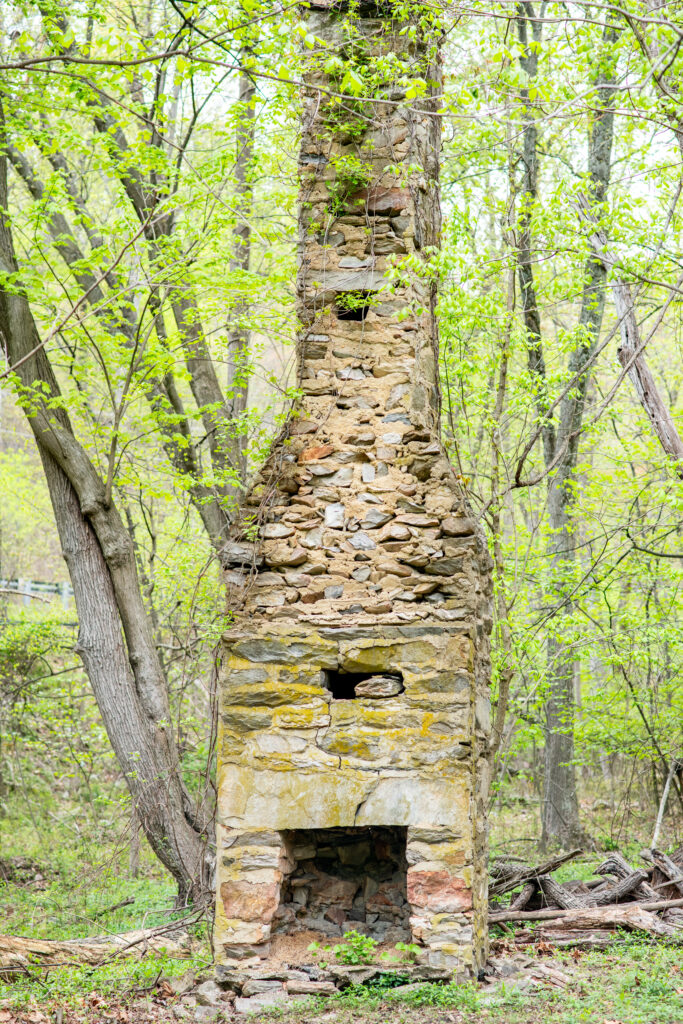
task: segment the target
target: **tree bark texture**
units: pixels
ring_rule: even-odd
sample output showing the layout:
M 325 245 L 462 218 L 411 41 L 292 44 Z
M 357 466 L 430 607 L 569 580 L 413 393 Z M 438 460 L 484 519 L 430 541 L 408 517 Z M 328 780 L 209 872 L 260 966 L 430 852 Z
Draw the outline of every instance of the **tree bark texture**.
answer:
M 233 250 L 230 262 L 230 273 L 249 272 L 251 252 L 251 235 L 250 220 L 253 192 L 250 175 L 254 152 L 256 120 L 255 101 L 256 91 L 254 81 L 244 70 L 239 78 L 237 152 L 234 175 L 235 179 L 235 199 L 237 219 L 233 235 Z M 241 299 L 234 308 L 228 334 L 227 399 L 229 417 L 234 420 L 246 411 L 248 392 L 247 364 L 250 341 L 250 332 L 243 322 L 248 310 L 247 302 Z M 246 477 L 245 435 L 239 434 L 232 440 L 233 463 L 237 466 L 242 480 Z
M 102 936 L 86 939 L 55 941 L 27 938 L 10 935 L 0 935 L 0 975 L 9 980 L 16 976 L 26 976 L 34 968 L 41 972 L 51 968 L 80 964 L 100 964 L 115 957 L 140 957 L 150 950 L 164 952 L 178 958 L 188 955 L 187 951 L 174 939 L 148 931 L 139 930 L 112 936 Z
M 598 254 L 592 253 L 586 263 L 576 343 L 568 363 L 570 382 L 561 401 L 556 425 L 551 421 L 541 324 L 534 282 L 531 219 L 537 196 L 538 168 L 538 131 L 527 87 L 520 90 L 526 113 L 523 124 L 521 205 L 517 260 L 529 368 L 534 384 L 547 477 L 548 553 L 553 584 L 548 596 L 558 607 L 547 640 L 547 692 L 545 704 L 545 740 L 541 846 L 556 844 L 566 847 L 582 841 L 574 767 L 574 654 L 563 633 L 563 622 L 571 611 L 571 583 L 576 552 L 571 512 L 574 499 L 575 473 L 592 360 L 598 340 L 604 312 L 606 269 Z M 588 175 L 591 188 L 591 200 L 598 211 L 603 207 L 609 185 L 613 131 L 613 102 L 614 76 L 612 62 L 608 57 L 595 78 L 596 97 L 594 118 L 589 139 Z M 517 5 L 517 31 L 525 52 L 519 61 L 530 80 L 536 76 L 542 29 L 541 16 L 536 15 L 531 1 Z M 604 38 L 607 47 L 615 40 L 614 32 L 606 28 Z
M 0 328 L 10 366 L 16 366 L 26 413 L 41 457 L 63 551 L 70 572 L 79 619 L 78 648 L 109 737 L 151 847 L 177 880 L 182 895 L 200 899 L 204 894 L 208 871 L 205 841 L 191 825 L 192 807 L 180 776 L 178 758 L 174 744 L 167 689 L 141 593 L 131 538 L 114 505 L 105 499 L 105 485 L 74 435 L 63 407 L 58 385 L 34 322 L 25 293 L 15 286 L 12 291 L 0 290 Z M 16 275 L 18 269 L 10 227 L 5 213 L 0 218 L 0 267 L 4 273 Z M 0 159 L 0 208 L 7 210 L 7 161 L 4 151 Z

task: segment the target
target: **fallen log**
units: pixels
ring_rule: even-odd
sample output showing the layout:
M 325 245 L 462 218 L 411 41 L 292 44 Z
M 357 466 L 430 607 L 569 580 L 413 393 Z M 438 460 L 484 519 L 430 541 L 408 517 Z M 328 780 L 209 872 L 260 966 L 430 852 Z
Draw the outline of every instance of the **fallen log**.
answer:
M 653 847 L 649 852 L 653 862 L 662 875 L 683 895 L 683 871 L 665 853 Z
M 549 925 L 535 930 L 532 936 L 532 942 L 547 942 L 559 948 L 605 949 L 615 941 L 615 933 L 607 930 L 597 929 L 590 930 L 559 927 L 555 928 Z
M 510 904 L 509 909 L 513 911 L 521 910 L 525 908 L 533 896 L 537 887 L 535 882 L 528 882 L 523 887 L 521 891 Z
M 584 899 L 575 895 L 570 891 L 562 886 L 549 876 L 543 876 L 539 878 L 539 885 L 551 908 L 554 906 L 564 909 L 580 909 L 587 905 Z
M 682 934 L 680 929 L 664 924 L 651 911 L 674 907 L 683 906 L 683 899 L 647 902 L 638 902 L 604 907 L 561 909 L 557 910 L 551 909 L 532 911 L 506 911 L 489 914 L 489 924 L 531 921 L 562 921 L 567 926 L 578 929 L 609 928 L 623 927 L 646 931 L 655 934 L 671 936 Z
M 513 865 L 506 861 L 492 864 L 491 874 L 495 880 L 489 887 L 490 895 L 501 895 L 529 882 L 536 881 L 542 876 L 549 875 L 559 867 L 570 860 L 578 856 L 583 852 L 580 847 L 567 853 L 554 857 L 539 865 L 535 866 L 525 863 Z
M 600 892 L 591 894 L 590 898 L 593 906 L 604 906 L 617 903 L 625 897 L 634 893 L 641 888 L 643 884 L 648 878 L 648 873 L 643 870 L 636 870 L 625 877 L 618 880 L 615 884 Z
M 96 965 L 114 956 L 139 957 L 150 951 L 161 951 L 184 957 L 189 956 L 189 950 L 180 942 L 154 930 L 137 930 L 121 934 L 81 939 L 56 941 L 35 939 L 9 935 L 0 935 L 0 974 L 26 973 L 33 966 L 42 970 L 62 966 L 89 964 Z
M 613 851 L 595 870 L 596 874 L 605 875 L 612 875 L 620 880 L 624 880 L 633 874 L 633 869 L 618 851 Z M 648 899 L 657 899 L 659 895 L 649 882 L 644 880 L 633 893 L 639 898 Z

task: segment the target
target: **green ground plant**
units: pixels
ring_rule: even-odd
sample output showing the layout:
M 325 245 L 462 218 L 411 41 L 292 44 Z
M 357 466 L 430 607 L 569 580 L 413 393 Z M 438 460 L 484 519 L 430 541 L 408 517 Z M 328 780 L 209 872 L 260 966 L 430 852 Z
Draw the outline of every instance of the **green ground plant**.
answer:
M 308 948 L 312 953 L 322 961 L 328 959 L 330 954 L 341 964 L 350 965 L 370 964 L 374 962 L 378 945 L 377 941 L 368 936 L 363 935 L 354 930 L 345 933 L 345 941 L 334 945 L 321 946 L 318 942 L 311 943 Z

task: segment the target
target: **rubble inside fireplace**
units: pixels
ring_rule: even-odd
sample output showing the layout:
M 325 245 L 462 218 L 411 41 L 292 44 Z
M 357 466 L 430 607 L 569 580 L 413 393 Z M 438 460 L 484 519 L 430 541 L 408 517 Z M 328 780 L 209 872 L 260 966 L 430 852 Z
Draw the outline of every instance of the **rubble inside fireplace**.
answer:
M 410 942 L 409 907 L 406 898 L 406 827 L 379 826 L 293 830 L 284 833 L 288 854 L 296 865 L 283 884 L 281 903 L 273 921 L 273 934 L 301 931 L 315 932 L 335 939 L 352 930 L 370 937 L 380 943 Z

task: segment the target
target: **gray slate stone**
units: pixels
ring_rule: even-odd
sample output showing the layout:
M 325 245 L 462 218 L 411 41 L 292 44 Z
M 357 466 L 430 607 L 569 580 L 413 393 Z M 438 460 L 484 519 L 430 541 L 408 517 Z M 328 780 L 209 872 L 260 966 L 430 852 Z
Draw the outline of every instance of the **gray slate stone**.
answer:
M 384 525 L 393 518 L 392 514 L 378 509 L 370 509 L 366 514 L 364 519 L 361 524 L 361 529 L 376 529 Z
M 325 526 L 329 528 L 343 528 L 345 511 L 344 505 L 340 503 L 330 503 L 325 510 Z
M 241 1013 L 252 1013 L 268 1007 L 279 1005 L 285 1005 L 288 1001 L 288 997 L 283 985 L 279 982 L 279 988 L 248 997 L 238 997 L 235 1001 L 234 1007 L 236 1012 Z
M 364 531 L 359 531 L 352 536 L 349 542 L 354 549 L 359 550 L 372 550 L 376 548 L 376 544 Z
M 282 990 L 282 981 L 275 979 L 271 980 L 257 979 L 251 979 L 244 983 L 241 994 L 245 997 L 280 991 Z
M 221 559 L 224 564 L 249 566 L 253 565 L 258 566 L 262 565 L 264 560 L 262 555 L 259 554 L 254 544 L 229 541 L 223 546 L 221 553 Z
M 214 980 L 207 980 L 197 987 L 195 994 L 198 1006 L 214 1006 L 222 1000 L 223 994 L 221 989 Z
M 403 686 L 401 682 L 397 677 L 388 675 L 376 675 L 364 680 L 356 685 L 354 689 L 356 697 L 385 698 L 395 696 L 403 691 Z

